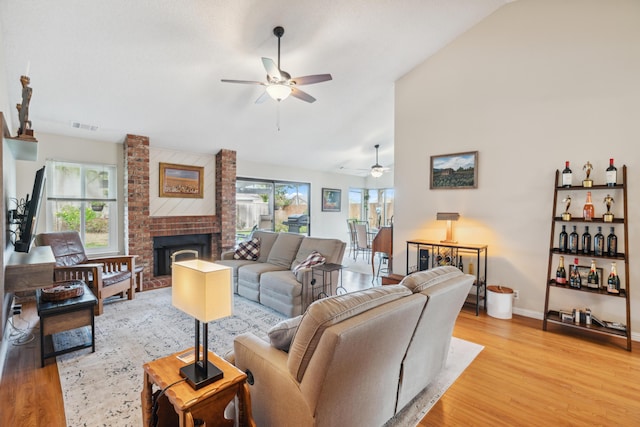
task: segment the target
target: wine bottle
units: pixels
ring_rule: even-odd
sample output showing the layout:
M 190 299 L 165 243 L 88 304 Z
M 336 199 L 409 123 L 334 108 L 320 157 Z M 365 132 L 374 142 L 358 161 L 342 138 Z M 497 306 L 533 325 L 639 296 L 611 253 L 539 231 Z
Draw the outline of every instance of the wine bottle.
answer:
M 571 187 L 572 183 L 572 171 L 569 166 L 569 161 L 565 161 L 565 168 L 562 172 L 562 186 L 565 187 Z
M 585 231 L 582 235 L 582 253 L 588 255 L 591 253 L 591 246 L 592 240 L 591 235 L 589 232 L 589 227 L 585 225 Z
M 614 159 L 610 157 L 610 162 L 609 166 L 606 170 L 606 185 L 609 186 L 615 186 L 617 182 L 617 169 L 614 165 Z
M 570 287 L 578 289 L 581 288 L 581 280 L 578 268 L 578 258 L 574 258 L 574 263 L 571 270 L 569 283 Z
M 598 225 L 598 231 L 597 233 L 594 237 L 594 255 L 597 256 L 603 256 L 604 254 L 604 237 L 602 233 L 602 227 Z
M 583 210 L 583 216 L 585 221 L 590 221 L 593 219 L 594 215 L 594 207 L 592 203 L 592 199 L 590 190 L 587 192 L 586 201 Z
M 566 272 L 564 265 L 564 258 L 565 257 L 561 256 L 559 258 L 559 262 L 558 267 L 556 273 L 556 284 L 561 285 L 566 285 L 567 281 L 567 277 Z
M 616 262 L 611 262 L 611 271 L 608 278 L 607 285 L 607 292 L 614 294 L 619 294 L 620 290 L 620 280 L 616 270 Z
M 569 238 L 569 252 L 573 254 L 577 254 L 578 252 L 578 240 L 579 238 L 575 224 L 573 227 L 573 231 L 570 233 Z
M 599 275 L 596 268 L 596 264 L 595 260 L 592 260 L 590 270 L 587 279 L 587 286 L 588 288 L 597 289 L 599 288 Z
M 617 256 L 617 236 L 615 235 L 615 231 L 614 227 L 610 227 L 610 233 L 607 237 L 607 255 L 613 257 Z
M 563 252 L 567 252 L 567 245 L 568 235 L 566 231 L 566 226 L 562 224 L 562 230 L 559 235 L 559 251 Z

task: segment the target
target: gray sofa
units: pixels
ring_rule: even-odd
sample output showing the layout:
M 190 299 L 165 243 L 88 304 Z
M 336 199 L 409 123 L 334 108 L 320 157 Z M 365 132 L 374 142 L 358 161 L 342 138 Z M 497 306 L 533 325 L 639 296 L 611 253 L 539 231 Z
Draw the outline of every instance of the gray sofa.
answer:
M 381 426 L 402 409 L 421 391 L 426 388 L 445 365 L 455 321 L 475 278 L 452 267 L 440 267 L 408 276 L 398 285 L 377 287 L 315 301 L 300 319 L 287 352 L 251 334 L 239 335 L 234 341 L 234 363 L 240 370 L 250 372 L 250 391 L 253 416 L 257 426 Z
M 258 259 L 254 261 L 233 259 L 234 251 L 224 252 L 217 263 L 231 267 L 233 272 L 234 292 L 242 296 L 274 309 L 290 317 L 300 315 L 313 299 L 311 291 L 312 269 L 304 268 L 295 273 L 291 272 L 295 267 L 306 259 L 312 251 L 317 251 L 326 258 L 326 263 L 342 263 L 346 243 L 337 239 L 330 239 L 310 237 L 292 233 L 276 233 L 267 231 L 255 230 L 249 238 L 260 238 L 260 250 Z M 334 272 L 331 281 L 334 287 L 333 292 L 338 281 L 338 272 Z M 321 280 L 318 274 L 315 281 Z

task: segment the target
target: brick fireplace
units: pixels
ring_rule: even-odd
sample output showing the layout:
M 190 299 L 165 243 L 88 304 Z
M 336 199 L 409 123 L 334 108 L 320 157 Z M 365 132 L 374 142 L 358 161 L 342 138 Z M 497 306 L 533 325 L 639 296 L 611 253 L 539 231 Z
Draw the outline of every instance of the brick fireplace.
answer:
M 235 210 L 236 152 L 231 150 L 222 150 L 216 154 L 215 188 L 216 192 L 215 199 L 216 211 L 214 216 L 185 216 L 153 217 L 149 216 L 149 137 L 128 134 L 124 144 L 125 166 L 128 175 L 125 185 L 126 202 L 125 239 L 128 243 L 128 253 L 137 256 L 136 265 L 144 265 L 142 290 L 171 286 L 171 279 L 169 275 L 154 276 L 154 250 L 153 245 L 154 237 L 207 234 L 211 236 L 210 247 L 211 259 L 219 259 L 222 251 L 232 249 L 235 243 Z

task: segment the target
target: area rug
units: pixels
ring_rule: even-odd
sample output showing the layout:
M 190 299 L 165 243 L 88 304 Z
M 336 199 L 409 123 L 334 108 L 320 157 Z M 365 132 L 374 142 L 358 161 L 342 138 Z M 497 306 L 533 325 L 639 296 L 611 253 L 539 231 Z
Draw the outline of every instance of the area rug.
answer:
M 92 353 L 87 349 L 63 355 L 57 358 L 66 416 L 68 427 L 87 426 L 139 427 L 142 423 L 140 395 L 143 378 L 142 364 L 193 346 L 194 319 L 171 306 L 171 288 L 138 293 L 133 301 L 116 301 L 105 305 L 104 314 L 96 318 L 96 352 Z M 265 338 L 267 329 L 284 318 L 280 313 L 236 295 L 234 316 L 210 323 L 209 330 L 209 348 L 219 354 L 223 354 L 232 349 L 234 336 L 248 331 Z M 481 350 L 482 346 L 453 338 L 447 366 L 430 387 L 419 395 L 406 409 L 388 423 L 386 427 L 395 427 L 415 425 L 470 363 Z M 56 335 L 54 345 L 68 345 L 70 341 L 85 340 L 88 328 Z

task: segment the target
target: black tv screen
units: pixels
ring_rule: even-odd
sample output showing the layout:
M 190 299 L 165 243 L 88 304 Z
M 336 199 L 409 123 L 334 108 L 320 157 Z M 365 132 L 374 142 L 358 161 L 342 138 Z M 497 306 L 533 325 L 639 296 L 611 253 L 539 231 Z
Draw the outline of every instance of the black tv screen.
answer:
M 14 245 L 16 252 L 29 252 L 32 240 L 35 234 L 40 207 L 44 188 L 45 178 L 45 168 L 44 166 L 36 172 L 33 189 L 31 195 L 31 200 L 28 194 L 25 201 L 24 215 L 20 223 L 18 231 L 18 238 Z

